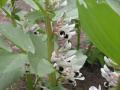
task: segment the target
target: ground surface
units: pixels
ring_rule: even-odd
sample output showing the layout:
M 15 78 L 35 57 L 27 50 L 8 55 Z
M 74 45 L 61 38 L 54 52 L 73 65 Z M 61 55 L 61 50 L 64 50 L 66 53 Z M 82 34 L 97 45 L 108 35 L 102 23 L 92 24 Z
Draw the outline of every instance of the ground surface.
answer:
M 100 67 L 98 63 L 91 65 L 90 65 L 86 63 L 82 69 L 80 70 L 83 74 L 85 76 L 85 80 L 83 81 L 77 81 L 77 87 L 75 87 L 75 88 L 69 85 L 70 86 L 66 86 L 69 87 L 68 90 L 89 90 L 90 85 L 91 86 L 95 86 L 98 87 L 100 83 L 101 87 L 102 85 L 102 90 L 108 90 L 108 89 L 104 87 L 103 83 L 105 82 L 105 79 L 101 76 Z

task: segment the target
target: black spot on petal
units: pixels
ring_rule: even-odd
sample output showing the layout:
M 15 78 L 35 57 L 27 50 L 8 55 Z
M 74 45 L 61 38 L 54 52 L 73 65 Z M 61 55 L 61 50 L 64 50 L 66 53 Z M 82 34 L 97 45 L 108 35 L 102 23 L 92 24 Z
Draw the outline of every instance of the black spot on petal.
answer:
M 60 73 L 61 72 L 65 69 L 61 66 L 59 68 Z
M 107 82 L 105 82 L 104 85 L 105 87 L 109 87 L 109 83 Z
M 60 31 L 60 35 L 65 35 L 65 32 L 64 31 Z
M 78 77 L 79 76 L 79 72 L 73 72 L 75 73 L 74 77 Z
M 68 82 L 70 83 L 72 83 L 75 82 L 69 79 Z
M 68 34 L 67 34 L 63 37 L 66 39 L 68 39 Z
M 66 61 L 70 63 L 71 61 L 70 60 Z

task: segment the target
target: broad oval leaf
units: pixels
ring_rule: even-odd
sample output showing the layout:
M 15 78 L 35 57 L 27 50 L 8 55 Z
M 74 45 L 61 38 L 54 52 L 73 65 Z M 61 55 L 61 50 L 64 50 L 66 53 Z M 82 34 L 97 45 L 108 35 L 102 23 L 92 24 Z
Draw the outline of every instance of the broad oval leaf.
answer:
M 27 52 L 31 52 L 34 53 L 34 47 L 30 38 L 28 34 L 24 32 L 21 28 L 17 27 L 15 27 L 11 24 L 0 24 L 0 31 L 4 36 L 10 40 L 19 47 L 23 49 L 23 50 Z
M 14 54 L 6 52 L 7 51 L 0 50 L 0 90 L 5 90 L 8 86 L 9 85 L 12 83 L 13 83 L 23 75 L 25 71 L 24 70 L 24 66 L 28 59 L 27 60 L 27 55 L 23 54 Z
M 120 20 L 120 16 L 109 6 L 105 0 L 76 0 L 78 1 L 77 4 L 78 2 L 79 15 L 81 22 L 83 28 L 90 38 L 98 48 L 102 51 L 108 56 L 112 58 L 112 59 L 120 64 L 120 24 L 119 26 Z M 114 0 L 114 2 L 116 2 L 119 0 Z
M 35 54 L 29 53 L 28 57 L 29 55 L 29 61 L 31 65 L 33 73 L 39 74 L 39 76 L 43 76 L 42 75 L 40 72 L 46 73 L 46 70 L 45 72 L 41 70 L 43 69 L 38 67 L 41 67 L 39 66 L 41 63 L 45 63 L 43 61 L 43 59 L 47 60 L 47 43 L 44 39 L 44 42 L 42 39 L 44 34 L 36 35 L 35 35 L 32 33 L 30 33 L 30 36 L 35 47 Z M 49 68 L 44 68 L 47 69 Z
M 48 74 L 52 73 L 54 70 L 52 65 L 48 60 L 44 59 L 41 60 L 37 63 L 39 63 L 37 69 L 37 74 L 41 77 L 43 77 L 47 75 Z
M 47 35 L 45 34 L 35 35 L 31 33 L 30 36 L 32 40 L 35 47 L 35 54 L 29 53 L 28 57 L 29 55 L 29 61 L 31 65 L 31 67 L 32 73 L 36 73 L 37 74 L 41 77 L 42 77 L 48 74 L 53 72 L 54 70 L 50 62 L 47 61 L 47 42 L 46 41 L 48 40 L 44 39 L 43 40 L 44 35 Z

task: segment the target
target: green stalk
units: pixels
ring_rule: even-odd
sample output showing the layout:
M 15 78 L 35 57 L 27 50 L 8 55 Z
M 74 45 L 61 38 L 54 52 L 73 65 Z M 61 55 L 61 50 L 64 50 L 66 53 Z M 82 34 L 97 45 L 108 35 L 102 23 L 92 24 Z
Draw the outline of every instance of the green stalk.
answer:
M 7 16 L 7 17 L 11 18 L 11 17 L 10 13 L 4 8 L 1 8 Z
M 34 82 L 33 84 L 32 75 L 33 74 L 27 74 L 26 76 L 26 80 L 27 90 L 35 90 L 33 86 Z
M 80 40 L 81 28 L 80 21 L 79 20 L 75 20 L 76 24 L 76 27 L 77 31 L 76 29 L 77 35 L 77 50 L 81 49 L 80 48 Z
M 52 20 L 49 15 L 48 13 L 45 18 L 47 18 L 45 20 L 46 24 L 45 22 L 46 26 L 47 36 L 48 38 L 47 39 L 48 53 L 48 59 L 51 63 L 51 59 L 52 53 L 54 50 L 54 35 L 52 29 Z M 56 78 L 56 76 L 55 71 L 53 74 L 52 72 L 49 76 L 49 81 L 51 85 L 52 87 L 53 85 L 53 87 L 57 85 Z M 50 8 L 49 7 L 49 0 L 46 0 L 45 4 L 46 8 L 46 12 L 47 10 L 49 13 Z
M 25 66 L 26 73 L 25 74 L 26 82 L 27 90 L 34 90 L 33 84 L 34 84 L 32 77 L 33 77 L 31 73 L 30 72 L 30 65 L 26 63 Z
M 14 26 L 18 26 L 17 25 L 15 18 L 16 11 L 15 10 L 15 0 L 11 0 L 12 9 L 11 16 L 12 22 Z

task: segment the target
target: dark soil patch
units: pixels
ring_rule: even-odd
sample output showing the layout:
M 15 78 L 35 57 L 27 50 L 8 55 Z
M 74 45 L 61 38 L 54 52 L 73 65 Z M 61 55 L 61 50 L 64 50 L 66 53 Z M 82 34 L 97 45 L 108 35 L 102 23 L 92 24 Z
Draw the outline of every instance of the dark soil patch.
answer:
M 71 85 L 67 85 L 65 86 L 69 89 L 67 90 L 89 90 L 90 85 L 91 86 L 95 86 L 98 87 L 100 84 L 102 88 L 102 90 L 109 90 L 105 87 L 104 86 L 104 82 L 106 81 L 101 75 L 100 69 L 101 67 L 99 63 L 98 63 L 91 65 L 87 63 L 85 63 L 84 67 L 80 70 L 83 74 L 85 76 L 85 80 L 83 81 L 77 81 L 77 85 L 78 86 L 74 87 Z

